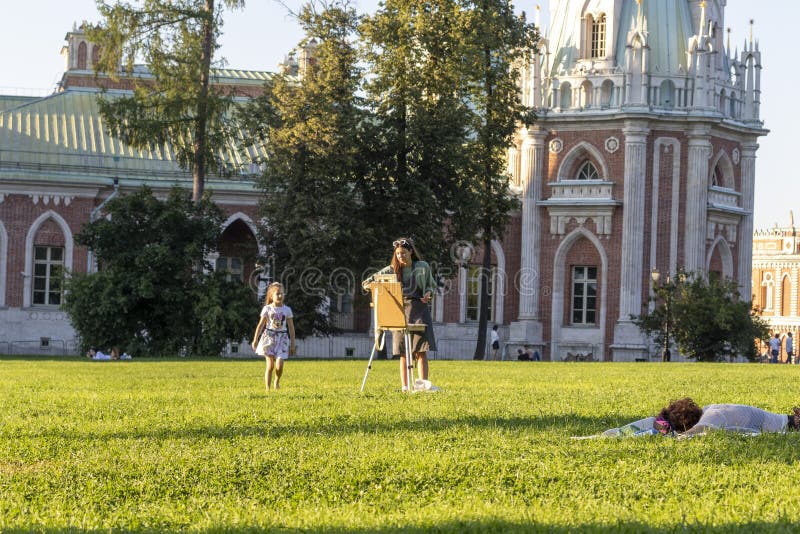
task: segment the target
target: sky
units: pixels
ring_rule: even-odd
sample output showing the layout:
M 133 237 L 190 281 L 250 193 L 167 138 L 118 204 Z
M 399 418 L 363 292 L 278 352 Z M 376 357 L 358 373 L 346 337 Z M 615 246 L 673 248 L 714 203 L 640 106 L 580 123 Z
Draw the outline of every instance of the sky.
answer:
M 760 139 L 757 156 L 754 218 L 756 230 L 789 223 L 789 213 L 792 209 L 800 223 L 800 204 L 794 204 L 800 197 L 800 176 L 793 176 L 797 167 L 784 159 L 793 152 L 792 131 L 800 122 L 800 109 L 795 88 L 794 49 L 789 38 L 796 30 L 796 21 L 800 19 L 800 3 L 796 0 L 727 0 L 725 26 L 730 27 L 733 46 L 741 48 L 749 32 L 749 20 L 754 19 L 754 34 L 762 53 L 762 84 L 761 117 L 770 133 Z M 43 95 L 51 93 L 63 73 L 64 61 L 60 54 L 65 35 L 76 22 L 99 22 L 95 0 L 0 0 L 4 25 L 0 37 L 0 94 Z M 247 0 L 244 9 L 226 14 L 220 53 L 230 68 L 273 71 L 302 37 L 302 32 L 288 11 L 301 5 L 300 0 Z M 532 13 L 538 3 L 542 6 L 542 24 L 547 25 L 549 0 L 516 1 L 517 8 Z M 379 0 L 353 0 L 353 5 L 361 12 L 370 12 L 376 8 Z

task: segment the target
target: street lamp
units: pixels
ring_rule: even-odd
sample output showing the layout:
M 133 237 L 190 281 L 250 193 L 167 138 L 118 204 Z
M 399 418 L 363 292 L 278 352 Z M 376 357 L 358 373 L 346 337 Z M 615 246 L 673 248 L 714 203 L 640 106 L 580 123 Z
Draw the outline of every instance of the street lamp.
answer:
M 672 288 L 668 286 L 671 282 L 670 274 L 667 274 L 665 286 L 666 286 L 666 291 L 665 308 L 666 314 L 665 329 L 664 350 L 662 354 L 662 362 L 668 362 L 671 360 L 671 356 L 669 348 L 669 333 L 671 318 L 671 304 Z M 654 267 L 651 272 L 651 276 L 654 286 L 659 283 L 660 275 L 661 274 L 658 269 Z

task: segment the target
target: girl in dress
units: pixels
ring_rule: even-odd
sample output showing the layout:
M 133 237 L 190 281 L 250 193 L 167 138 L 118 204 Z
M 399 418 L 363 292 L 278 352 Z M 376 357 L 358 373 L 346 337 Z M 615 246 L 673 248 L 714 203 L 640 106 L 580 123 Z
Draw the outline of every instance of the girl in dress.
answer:
M 257 354 L 266 357 L 266 367 L 265 378 L 266 388 L 269 392 L 272 385 L 275 389 L 279 389 L 285 360 L 291 355 L 295 355 L 295 332 L 293 324 L 293 314 L 291 308 L 284 304 L 284 289 L 281 283 L 275 282 L 268 286 L 264 303 L 253 339 L 252 346 Z M 275 374 L 274 383 L 272 380 L 273 370 Z

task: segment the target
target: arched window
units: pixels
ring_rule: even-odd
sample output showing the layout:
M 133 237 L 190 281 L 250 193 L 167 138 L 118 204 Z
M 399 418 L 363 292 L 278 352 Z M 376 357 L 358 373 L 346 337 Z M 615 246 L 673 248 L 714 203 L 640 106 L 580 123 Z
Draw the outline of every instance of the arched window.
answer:
M 781 316 L 786 317 L 791 315 L 790 307 L 791 303 L 791 284 L 789 276 L 784 276 L 782 280 L 781 295 Z
M 773 310 L 773 293 L 774 285 L 771 273 L 764 273 L 762 281 L 762 302 L 764 310 Z
M 78 46 L 77 61 L 77 69 L 81 70 L 85 70 L 87 66 L 87 46 L 85 42 L 81 41 Z
M 92 67 L 96 66 L 99 61 L 101 49 L 102 48 L 98 45 L 94 45 L 92 49 L 91 59 L 92 61 Z
M 591 33 L 591 59 L 604 58 L 606 54 L 605 50 L 606 32 L 606 18 L 604 14 L 600 14 L 597 18 L 592 20 Z
M 579 180 L 600 180 L 600 175 L 595 166 L 591 161 L 587 161 L 580 166 L 576 179 Z
M 572 107 L 572 94 L 571 85 L 567 82 L 561 84 L 560 89 L 560 107 L 563 109 L 568 109 Z

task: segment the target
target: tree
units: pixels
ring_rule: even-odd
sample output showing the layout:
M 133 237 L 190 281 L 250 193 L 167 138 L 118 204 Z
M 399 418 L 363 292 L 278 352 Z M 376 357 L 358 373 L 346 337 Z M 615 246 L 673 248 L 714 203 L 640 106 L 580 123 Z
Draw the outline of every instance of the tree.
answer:
M 375 212 L 389 215 L 377 221 L 383 238 L 383 246 L 377 250 L 385 251 L 387 236 L 410 235 L 439 273 L 447 273 L 453 262 L 451 250 L 458 241 L 471 239 L 474 235 L 475 199 L 469 186 L 469 157 L 467 146 L 471 102 L 467 97 L 467 77 L 464 67 L 464 12 L 457 0 L 387 0 L 375 14 L 365 18 L 360 28 L 369 75 L 366 91 L 374 134 L 366 137 L 365 153 L 370 155 L 373 163 L 367 166 L 365 202 Z M 386 263 L 386 253 L 375 261 Z
M 363 159 L 359 156 L 361 131 L 366 122 L 360 103 L 361 72 L 357 65 L 357 53 L 351 41 L 359 18 L 346 1 L 326 3 L 320 11 L 314 3 L 305 4 L 297 16 L 306 34 L 300 77 L 277 76 L 266 84 L 264 95 L 242 112 L 247 121 L 247 128 L 266 149 L 265 171 L 258 184 L 265 193 L 260 209 L 266 222 L 262 232 L 274 268 L 273 277 L 283 282 L 287 290 L 287 299 L 296 310 L 295 325 L 298 336 L 315 333 L 328 334 L 335 330 L 325 306 L 331 290 L 352 292 L 357 285 L 352 273 L 362 271 L 371 228 L 361 223 L 366 217 L 357 182 L 364 176 Z M 343 273 L 341 284 L 331 278 Z
M 506 158 L 514 133 L 520 124 L 529 125 L 534 117 L 532 110 L 523 105 L 520 92 L 521 68 L 535 50 L 538 37 L 536 28 L 514 13 L 512 3 L 507 0 L 468 0 L 467 5 L 465 34 L 468 38 L 464 64 L 467 73 L 471 74 L 468 82 L 471 119 L 469 142 L 472 180 L 470 184 L 477 210 L 472 216 L 477 224 L 477 235 L 483 244 L 483 259 L 480 279 L 479 300 L 479 327 L 474 359 L 485 358 L 486 336 L 490 305 L 489 288 L 492 279 L 491 260 L 491 241 L 501 238 L 510 220 L 511 212 L 520 204 L 509 188 Z
M 631 318 L 641 331 L 654 339 L 659 346 L 665 345 L 667 326 L 681 353 L 699 361 L 720 361 L 740 355 L 754 361 L 758 356 L 756 341 L 768 336 L 768 328 L 765 322 L 755 314 L 749 302 L 740 300 L 737 283 L 728 277 L 724 279 L 711 272 L 707 278 L 698 273 L 691 275 L 682 272 L 654 288 L 654 294 L 650 299 L 655 305 L 652 311 Z
M 198 202 L 203 195 L 206 173 L 220 169 L 220 150 L 229 138 L 226 115 L 232 103 L 230 96 L 211 89 L 209 84 L 213 54 L 217 50 L 222 20 L 222 7 L 236 8 L 244 6 L 244 0 L 222 0 L 215 6 L 215 0 L 145 0 L 141 8 L 125 3 L 108 4 L 102 0 L 98 0 L 98 9 L 104 20 L 100 26 L 88 28 L 88 37 L 100 47 L 99 59 L 93 68 L 117 80 L 122 65 L 127 74 L 133 73 L 134 62 L 142 55 L 151 74 L 137 82 L 132 96 L 100 97 L 100 111 L 111 132 L 117 132 L 123 141 L 136 148 L 147 149 L 171 147 L 179 165 L 193 171 L 193 199 Z
M 66 282 L 67 297 L 63 306 L 78 334 L 84 351 L 90 346 L 108 347 L 119 346 L 132 353 L 143 355 L 217 355 L 228 340 L 239 340 L 247 335 L 254 321 L 254 311 L 257 307 L 254 296 L 243 284 L 224 281 L 222 274 L 213 272 L 204 258 L 218 247 L 221 234 L 222 212 L 205 196 L 195 204 L 186 191 L 175 188 L 164 202 L 156 199 L 149 189 L 144 188 L 137 193 L 111 199 L 106 205 L 107 217 L 88 223 L 76 237 L 76 243 L 93 249 L 100 271 L 86 274 L 74 273 Z

